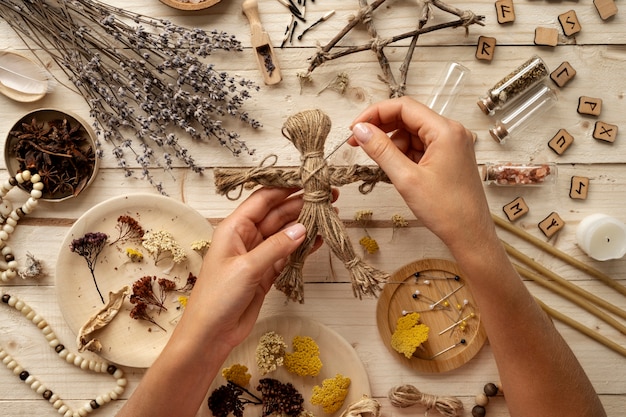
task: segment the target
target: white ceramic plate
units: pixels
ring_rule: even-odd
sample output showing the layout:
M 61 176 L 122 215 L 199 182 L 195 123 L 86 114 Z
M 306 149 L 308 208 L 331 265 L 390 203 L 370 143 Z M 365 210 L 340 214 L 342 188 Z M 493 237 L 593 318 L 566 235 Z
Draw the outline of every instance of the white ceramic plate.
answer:
M 154 259 L 137 240 L 121 244 L 107 245 L 98 257 L 94 270 L 98 286 L 106 301 L 110 291 L 117 291 L 125 285 L 129 285 L 146 275 L 175 280 L 181 287 L 185 284 L 190 272 L 197 276 L 202 263 L 202 256 L 191 248 L 192 242 L 202 239 L 210 240 L 213 229 L 209 222 L 195 210 L 182 203 L 170 198 L 152 194 L 136 194 L 113 198 L 93 207 L 76 221 L 66 236 L 59 252 L 56 269 L 56 284 L 58 301 L 65 320 L 75 335 L 84 323 L 103 306 L 97 291 L 85 258 L 70 250 L 70 243 L 90 232 L 102 232 L 107 234 L 112 242 L 119 232 L 116 228 L 118 216 L 125 215 L 132 217 L 146 230 L 167 230 L 186 252 L 187 260 L 174 266 L 170 271 L 166 270 L 172 263 L 164 260 L 155 266 Z M 170 293 L 166 301 L 167 312 L 150 312 L 155 321 L 167 331 L 162 330 L 148 321 L 132 319 L 129 314 L 133 306 L 127 298 L 120 311 L 111 323 L 96 334 L 103 346 L 100 355 L 111 362 L 127 366 L 144 368 L 150 366 L 165 345 L 181 314 L 177 293 Z M 143 262 L 131 262 L 125 252 L 128 247 L 140 250 L 144 256 Z
M 316 416 L 327 416 L 320 407 L 311 405 L 310 401 L 312 390 L 315 385 L 321 386 L 324 379 L 335 377 L 338 373 L 351 379 L 351 383 L 348 395 L 340 409 L 334 415 L 339 416 L 346 407 L 360 399 L 364 395 L 371 396 L 368 376 L 364 367 L 354 348 L 335 331 L 318 322 L 302 317 L 281 315 L 268 317 L 258 321 L 253 330 L 243 343 L 234 349 L 225 362 L 223 368 L 238 364 L 247 366 L 252 377 L 248 389 L 257 395 L 256 387 L 260 378 L 274 378 L 283 383 L 291 383 L 303 395 L 305 408 Z M 302 377 L 289 372 L 281 366 L 275 371 L 261 376 L 256 364 L 256 349 L 261 336 L 272 330 L 282 336 L 288 347 L 287 351 L 292 352 L 291 343 L 294 336 L 309 336 L 318 344 L 322 363 L 322 367 L 317 377 Z M 212 416 L 207 404 L 208 397 L 217 387 L 226 384 L 226 380 L 220 374 L 216 378 L 208 392 L 207 396 L 198 415 L 205 417 Z M 262 406 L 252 405 L 247 405 L 244 414 L 248 417 L 260 417 L 262 413 Z

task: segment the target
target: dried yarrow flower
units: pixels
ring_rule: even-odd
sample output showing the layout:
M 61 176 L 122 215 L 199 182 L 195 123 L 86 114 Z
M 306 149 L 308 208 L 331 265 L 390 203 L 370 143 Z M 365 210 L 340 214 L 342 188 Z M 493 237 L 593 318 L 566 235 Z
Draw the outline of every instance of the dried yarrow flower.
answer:
M 372 219 L 373 215 L 373 211 L 371 210 L 360 210 L 356 212 L 354 217 L 355 221 L 356 221 L 362 225 L 365 225 Z
M 264 378 L 259 381 L 257 390 L 261 392 L 263 404 L 263 409 L 262 416 L 267 417 L 273 415 L 281 416 L 298 417 L 304 410 L 303 406 L 304 400 L 301 393 L 290 383 L 283 383 L 275 379 L 269 378 Z
M 156 295 L 153 288 L 153 282 L 158 280 L 155 276 L 145 276 L 133 282 L 132 289 L 132 293 L 130 297 L 130 302 L 133 304 L 144 304 L 147 306 L 153 306 L 159 310 L 167 310 L 161 297 Z
M 80 238 L 72 240 L 70 247 L 70 251 L 76 253 L 84 258 L 92 275 L 92 278 L 99 296 L 104 305 L 104 299 L 98 285 L 95 275 L 95 268 L 97 259 L 104 248 L 108 239 L 108 235 L 101 232 L 89 232 Z
M 359 243 L 364 249 L 368 254 L 372 254 L 376 253 L 379 249 L 379 246 L 376 240 L 369 236 L 363 236 L 359 241 Z
M 394 229 L 397 228 L 401 228 L 408 227 L 408 222 L 402 215 L 398 214 L 394 214 L 391 218 L 392 225 Z
M 133 248 L 126 248 L 125 252 L 127 256 L 131 261 L 132 262 L 141 262 L 143 259 L 143 253 Z
M 130 313 L 130 317 L 137 320 L 142 320 L 147 321 L 155 325 L 164 331 L 167 331 L 154 320 L 147 312 L 148 307 L 145 303 L 141 302 L 137 302 L 133 308 Z
M 273 331 L 269 331 L 261 336 L 256 349 L 256 362 L 261 375 L 264 375 L 274 371 L 279 367 L 283 365 L 287 346 L 282 336 Z
M 176 284 L 174 281 L 164 278 L 158 278 L 157 281 L 160 293 L 160 299 L 162 304 L 164 304 L 167 297 L 167 294 L 171 292 L 176 290 Z
M 248 371 L 248 367 L 244 365 L 238 364 L 234 364 L 229 367 L 222 369 L 222 376 L 229 382 L 231 382 L 241 387 L 246 387 L 249 383 L 252 375 Z
M 293 352 L 289 352 L 285 353 L 284 364 L 286 369 L 291 372 L 301 376 L 317 376 L 322 368 L 322 362 L 319 356 L 320 352 L 319 347 L 312 337 L 306 336 L 295 336 L 292 341 L 292 346 Z
M 193 241 L 191 244 L 191 249 L 197 252 L 202 256 L 204 256 L 210 247 L 211 243 L 211 241 L 206 239 L 201 239 L 199 240 Z
M 163 230 L 156 231 L 149 231 L 145 233 L 142 239 L 142 246 L 155 258 L 155 265 L 167 257 L 171 257 L 172 261 L 176 264 L 180 263 L 186 260 L 187 256 L 183 248 L 174 238 L 170 232 Z
M 1 0 L 0 15 L 19 36 L 33 43 L 32 51 L 46 51 L 67 76 L 87 102 L 97 135 L 111 145 L 113 155 L 128 177 L 134 176 L 133 163 L 138 165 L 141 177 L 148 180 L 159 192 L 166 194 L 161 181 L 155 179 L 150 169 L 157 165 L 170 174 L 175 157 L 195 172 L 202 173 L 203 167 L 196 164 L 181 137 L 186 137 L 190 143 L 205 143 L 215 139 L 234 154 L 253 153 L 234 131 L 225 129 L 222 119 L 229 117 L 243 122 L 254 128 L 261 126 L 242 107 L 259 87 L 250 80 L 221 71 L 202 59 L 216 51 L 242 51 L 242 45 L 235 37 L 223 32 L 181 27 L 167 20 L 148 17 L 94 0 L 41 0 L 37 1 Z M 98 157 L 103 151 L 99 142 Z M 128 155 L 135 162 L 127 161 Z
M 123 243 L 129 240 L 134 239 L 140 240 L 143 236 L 145 232 L 139 222 L 130 216 L 126 215 L 122 215 L 118 217 L 115 228 L 118 230 L 118 234 L 117 238 L 109 243 L 110 246 L 116 243 Z
M 327 414 L 333 414 L 341 408 L 348 394 L 351 381 L 351 379 L 340 374 L 336 374 L 335 378 L 328 378 L 323 380 L 321 386 L 317 385 L 313 387 L 310 403 L 314 405 L 321 405 L 323 410 Z

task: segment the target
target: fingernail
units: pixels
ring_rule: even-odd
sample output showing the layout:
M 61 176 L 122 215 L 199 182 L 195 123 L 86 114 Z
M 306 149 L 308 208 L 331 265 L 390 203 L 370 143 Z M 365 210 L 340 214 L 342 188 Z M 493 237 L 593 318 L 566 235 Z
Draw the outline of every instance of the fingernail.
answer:
M 289 238 L 293 240 L 297 240 L 303 236 L 306 232 L 306 230 L 305 226 L 300 223 L 297 223 L 285 229 L 284 232 Z
M 357 123 L 352 130 L 353 134 L 359 143 L 365 144 L 370 140 L 373 134 L 371 130 L 366 124 L 362 123 Z

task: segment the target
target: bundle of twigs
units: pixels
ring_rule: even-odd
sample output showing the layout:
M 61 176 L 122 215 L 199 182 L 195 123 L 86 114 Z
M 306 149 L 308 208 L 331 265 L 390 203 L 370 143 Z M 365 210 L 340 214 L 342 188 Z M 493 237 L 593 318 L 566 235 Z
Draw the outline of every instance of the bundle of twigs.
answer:
M 96 0 L 0 0 L 0 15 L 36 55 L 44 51 L 61 67 L 79 93 L 88 101 L 97 134 L 113 146 L 112 153 L 128 177 L 134 175 L 125 155 L 130 154 L 141 168 L 143 176 L 164 194 L 162 184 L 153 177 L 148 168 L 158 165 L 169 171 L 176 158 L 196 172 L 202 171 L 178 138 L 181 133 L 197 141 L 216 139 L 233 153 L 252 152 L 234 131 L 230 131 L 221 126 L 224 116 L 234 117 L 254 127 L 261 126 L 242 109 L 243 103 L 257 87 L 250 81 L 221 72 L 203 62 L 202 58 L 217 50 L 233 51 L 242 49 L 240 43 L 232 36 L 223 32 L 184 28 L 165 20 L 152 18 L 107 5 Z M 154 149 L 159 149 L 160 155 L 155 154 Z

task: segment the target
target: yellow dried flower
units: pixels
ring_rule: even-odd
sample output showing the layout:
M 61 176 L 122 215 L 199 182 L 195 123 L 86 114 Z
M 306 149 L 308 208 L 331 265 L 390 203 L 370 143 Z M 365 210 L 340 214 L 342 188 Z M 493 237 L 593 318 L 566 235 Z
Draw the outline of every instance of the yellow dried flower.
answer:
M 362 223 L 366 223 L 370 221 L 372 219 L 373 215 L 373 211 L 371 210 L 360 210 L 355 213 L 355 215 L 354 219 L 358 222 Z
M 256 349 L 256 362 L 261 375 L 264 375 L 275 370 L 284 363 L 284 359 L 287 346 L 284 341 L 283 337 L 272 331 L 271 331 L 264 334 L 260 339 Z
M 336 374 L 335 378 L 329 378 L 322 381 L 322 386 L 315 386 L 314 385 L 310 402 L 314 405 L 321 405 L 324 412 L 328 414 L 333 414 L 341 408 L 348 394 L 349 388 L 351 382 L 350 378 L 344 376 L 340 374 Z
M 191 249 L 198 252 L 202 255 L 204 255 L 209 248 L 210 248 L 211 242 L 210 240 L 202 239 L 194 241 L 191 244 Z
M 239 364 L 234 364 L 230 367 L 222 369 L 222 375 L 226 380 L 235 384 L 241 387 L 246 387 L 249 383 L 251 378 L 251 374 L 249 374 L 247 366 Z
M 367 253 L 372 254 L 376 253 L 379 249 L 379 245 L 378 245 L 377 241 L 369 236 L 363 236 L 359 241 L 360 245 L 365 249 Z
M 185 261 L 187 257 L 184 250 L 169 231 L 162 230 L 150 231 L 146 232 L 142 239 L 142 245 L 155 259 L 155 264 L 156 264 L 163 259 L 166 253 L 170 253 L 173 262 L 177 264 Z
M 139 251 L 132 248 L 126 248 L 125 252 L 126 252 L 127 257 L 133 262 L 140 262 L 143 260 L 143 256 L 142 252 Z
M 317 376 L 319 373 L 322 366 L 321 360 L 319 357 L 319 347 L 315 341 L 310 337 L 306 336 L 295 336 L 292 341 L 293 353 L 286 353 L 284 360 L 285 367 L 288 371 L 301 376 Z
M 188 296 L 180 295 L 177 299 L 178 302 L 183 309 L 186 308 L 188 301 L 189 297 Z
M 428 340 L 429 331 L 429 327 L 419 322 L 420 317 L 419 313 L 413 312 L 400 317 L 397 321 L 396 328 L 391 339 L 391 346 L 398 352 L 404 354 L 406 358 L 410 359 L 418 347 L 423 343 Z
M 394 214 L 391 218 L 393 228 L 399 228 L 408 227 L 408 222 L 404 217 L 399 214 Z

